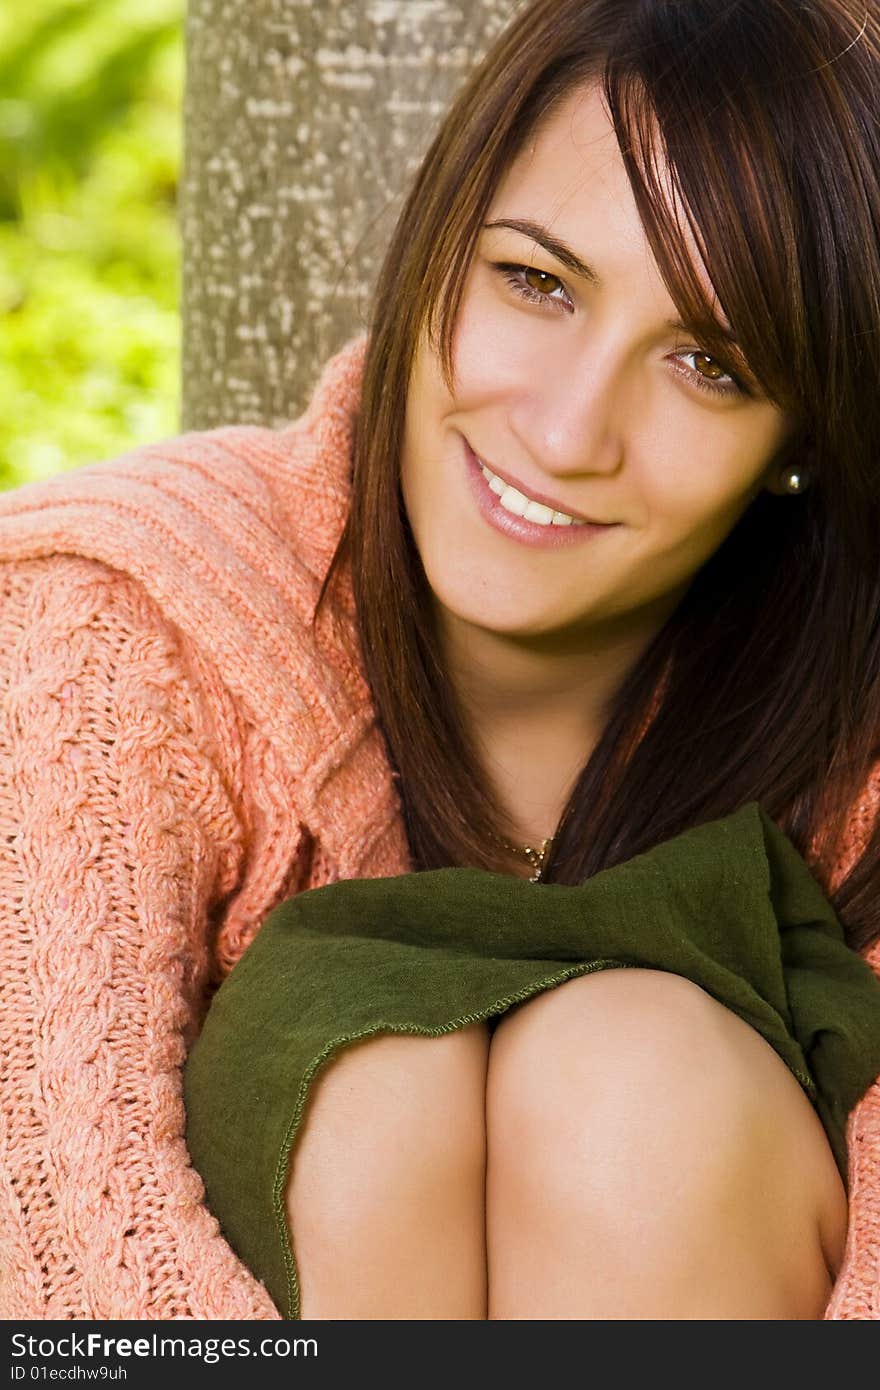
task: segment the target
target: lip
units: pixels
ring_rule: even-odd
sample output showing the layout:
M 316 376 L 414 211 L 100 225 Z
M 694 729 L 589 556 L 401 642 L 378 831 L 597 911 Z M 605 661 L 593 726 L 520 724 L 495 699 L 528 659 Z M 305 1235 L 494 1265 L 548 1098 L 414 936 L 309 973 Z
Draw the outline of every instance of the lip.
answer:
M 486 522 L 504 535 L 528 546 L 543 548 L 559 548 L 582 544 L 614 529 L 619 523 L 602 524 L 588 521 L 582 525 L 541 525 L 513 514 L 501 506 L 498 495 L 492 491 L 483 475 L 479 460 L 462 435 L 464 447 L 464 459 L 469 485 L 477 507 Z M 528 495 L 559 511 L 566 511 L 562 507 L 529 490 Z M 518 483 L 501 474 L 497 474 L 516 488 Z
M 597 520 L 575 510 L 560 501 L 527 486 L 512 475 L 508 474 L 486 460 L 482 460 L 471 448 L 466 438 L 465 445 L 473 461 L 482 463 L 505 482 L 528 497 L 553 509 L 571 516 L 576 520 L 584 522 L 592 526 L 607 526 L 614 523 L 602 523 Z

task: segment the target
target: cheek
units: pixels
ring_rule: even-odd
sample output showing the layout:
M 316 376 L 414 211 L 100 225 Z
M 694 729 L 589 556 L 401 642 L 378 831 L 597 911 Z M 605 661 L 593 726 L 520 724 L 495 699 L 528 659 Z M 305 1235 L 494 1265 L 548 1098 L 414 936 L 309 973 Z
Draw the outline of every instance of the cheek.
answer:
M 466 282 L 454 339 L 454 358 L 460 389 L 457 406 L 467 408 L 466 395 L 483 402 L 518 386 L 525 387 L 534 380 L 536 353 L 541 325 L 539 315 L 518 314 L 505 302 L 487 277 L 493 273 L 483 267 Z
M 703 431 L 697 440 L 691 431 L 679 431 L 674 453 L 661 462 L 654 458 L 641 470 L 642 494 L 650 522 L 682 534 L 723 533 L 748 506 L 761 487 L 764 468 L 762 457 L 750 449 L 731 450 L 729 437 L 719 437 L 713 442 L 712 435 Z
M 503 342 L 503 331 L 500 317 L 489 309 L 482 313 L 479 302 L 471 300 L 462 310 L 455 338 L 455 361 L 458 382 L 470 389 L 474 384 L 479 390 L 510 371 L 512 341 Z
M 400 479 L 402 495 L 408 511 L 416 505 L 436 471 L 431 459 L 431 448 L 436 446 L 436 424 L 447 408 L 448 399 L 439 371 L 439 365 L 434 364 L 433 356 L 420 348 L 409 382 L 400 465 Z
M 756 492 L 755 479 L 757 470 L 725 467 L 708 452 L 699 463 L 687 465 L 678 462 L 663 469 L 653 468 L 642 474 L 640 492 L 644 509 L 640 568 L 646 583 L 660 587 L 681 582 L 697 572 L 724 541 L 753 501 Z

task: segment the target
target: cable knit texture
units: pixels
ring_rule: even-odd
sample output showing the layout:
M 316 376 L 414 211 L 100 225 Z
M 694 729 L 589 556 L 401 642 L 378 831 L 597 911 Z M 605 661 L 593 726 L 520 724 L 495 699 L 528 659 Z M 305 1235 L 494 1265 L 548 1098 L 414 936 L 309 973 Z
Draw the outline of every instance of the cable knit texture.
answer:
M 366 341 L 361 335 L 328 361 L 304 416 L 279 430 L 242 425 L 192 432 L 0 496 L 0 969 L 4 1050 L 0 1099 L 0 1318 L 276 1319 L 280 1313 L 223 1239 L 185 1150 L 180 1068 L 213 993 L 274 906 L 297 891 L 347 878 L 387 876 L 411 871 L 400 809 L 356 647 L 350 572 L 342 569 L 313 630 L 309 624 L 348 506 L 351 451 Z M 846 1256 L 825 1317 L 880 1319 L 880 1081 L 849 1115 L 850 1225 Z M 872 778 L 854 811 L 836 871 L 842 875 L 874 821 L 880 776 Z M 880 974 L 880 947 L 867 954 Z

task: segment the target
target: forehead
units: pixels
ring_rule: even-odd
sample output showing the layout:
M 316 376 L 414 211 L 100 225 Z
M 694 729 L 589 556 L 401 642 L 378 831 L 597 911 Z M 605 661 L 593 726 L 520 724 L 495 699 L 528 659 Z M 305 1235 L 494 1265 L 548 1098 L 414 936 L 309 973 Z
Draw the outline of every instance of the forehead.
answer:
M 545 159 L 569 159 L 576 153 L 582 167 L 588 167 L 595 173 L 604 168 L 608 172 L 620 152 L 599 81 L 591 81 L 573 89 L 555 105 L 551 112 L 543 117 L 529 135 L 520 153 L 520 162 L 528 164 L 538 157 Z
M 527 198 L 546 225 L 556 219 L 565 221 L 569 230 L 600 202 L 619 214 L 622 223 L 631 215 L 631 193 L 613 128 L 596 84 L 571 92 L 530 134 L 497 188 L 495 201 Z

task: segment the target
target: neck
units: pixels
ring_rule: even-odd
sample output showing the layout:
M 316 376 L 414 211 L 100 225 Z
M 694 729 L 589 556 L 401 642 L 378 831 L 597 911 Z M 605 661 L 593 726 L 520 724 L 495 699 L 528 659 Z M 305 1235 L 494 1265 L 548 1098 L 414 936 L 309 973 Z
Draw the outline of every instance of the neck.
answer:
M 587 636 L 511 637 L 463 621 L 438 607 L 437 613 L 443 661 L 467 719 L 476 723 L 536 721 L 543 724 L 561 718 L 573 728 L 592 733 L 604 725 L 607 708 L 614 693 L 669 614 L 646 616 L 643 621 L 594 629 Z
M 507 823 L 507 833 L 512 843 L 540 846 L 543 839 L 553 835 L 577 777 L 602 735 L 614 694 L 663 621 L 598 630 L 580 641 L 513 638 L 466 623 L 438 608 L 442 655 L 464 719 Z

